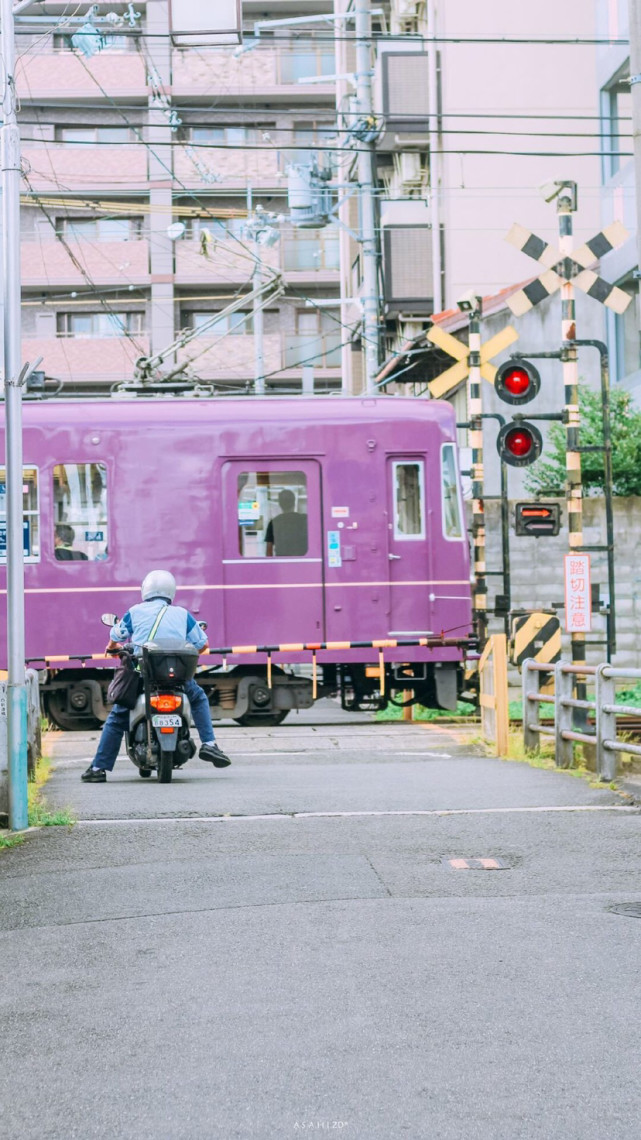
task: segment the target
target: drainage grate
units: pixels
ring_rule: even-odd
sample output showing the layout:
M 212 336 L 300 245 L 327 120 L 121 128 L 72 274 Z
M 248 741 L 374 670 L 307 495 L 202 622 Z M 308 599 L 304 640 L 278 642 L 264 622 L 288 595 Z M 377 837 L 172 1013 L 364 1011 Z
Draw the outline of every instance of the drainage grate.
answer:
M 641 902 L 630 902 L 628 903 L 615 904 L 606 908 L 609 912 L 629 917 L 641 918 Z
M 502 860 L 494 857 L 483 857 L 479 858 L 446 858 L 442 861 L 444 865 L 454 870 L 496 870 L 509 869 L 509 865 Z

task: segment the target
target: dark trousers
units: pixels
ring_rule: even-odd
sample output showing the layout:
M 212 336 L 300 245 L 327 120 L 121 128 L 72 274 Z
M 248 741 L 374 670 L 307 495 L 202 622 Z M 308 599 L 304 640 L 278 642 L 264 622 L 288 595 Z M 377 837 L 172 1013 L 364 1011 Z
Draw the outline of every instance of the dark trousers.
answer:
M 130 710 L 116 703 L 111 711 L 103 727 L 99 744 L 92 766 L 109 771 L 114 767 L 124 735 L 129 725 Z M 202 744 L 215 741 L 214 732 L 207 697 L 204 691 L 193 679 L 184 685 L 185 694 L 189 700 L 196 729 Z

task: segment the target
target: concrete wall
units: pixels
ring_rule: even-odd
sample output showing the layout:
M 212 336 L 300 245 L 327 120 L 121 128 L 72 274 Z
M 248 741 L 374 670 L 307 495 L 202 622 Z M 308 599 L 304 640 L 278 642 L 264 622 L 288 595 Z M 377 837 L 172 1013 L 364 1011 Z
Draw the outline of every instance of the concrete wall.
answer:
M 641 668 L 641 497 L 615 498 L 615 585 L 617 641 L 616 665 Z M 558 537 L 538 539 L 513 535 L 514 502 L 510 502 L 510 546 L 513 608 L 550 608 L 552 603 L 564 601 L 563 559 L 568 550 L 567 525 L 563 526 Z M 587 545 L 606 544 L 604 500 L 600 496 L 584 500 L 584 540 Z M 490 501 L 487 505 L 487 565 L 492 570 L 501 568 L 500 504 Z M 602 596 L 607 596 L 607 566 L 605 553 L 592 553 L 592 581 L 600 583 Z M 605 619 L 595 615 L 593 631 L 587 641 L 605 638 Z M 502 592 L 502 578 L 489 577 L 489 604 L 493 607 L 495 594 Z M 588 649 L 588 661 L 595 662 L 605 660 L 605 646 L 596 646 Z M 492 619 L 492 631 L 502 631 L 501 619 Z M 569 656 L 569 638 L 564 634 L 564 656 Z M 562 504 L 562 518 L 566 525 L 565 509 Z

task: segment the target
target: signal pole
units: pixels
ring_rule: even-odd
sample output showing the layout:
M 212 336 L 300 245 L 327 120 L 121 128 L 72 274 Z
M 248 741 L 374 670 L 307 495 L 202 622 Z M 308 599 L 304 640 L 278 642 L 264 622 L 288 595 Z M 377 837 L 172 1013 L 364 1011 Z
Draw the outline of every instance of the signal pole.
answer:
M 579 429 L 578 350 L 576 343 L 575 289 L 571 279 L 564 279 L 561 286 L 562 317 L 562 355 L 566 432 L 566 507 L 567 511 L 570 553 L 579 553 L 583 545 L 582 486 L 581 455 L 579 449 Z M 572 215 L 577 206 L 577 183 L 567 182 L 562 185 L 558 197 L 557 205 L 559 229 L 559 248 L 563 258 L 572 259 L 573 243 Z M 573 663 L 581 665 L 586 659 L 585 633 L 571 632 L 571 650 Z M 579 683 L 577 690 L 581 689 L 584 697 L 585 686 Z
M 482 412 L 481 339 L 480 320 L 482 305 L 482 297 L 474 297 L 474 308 L 470 310 L 468 342 L 469 350 L 468 411 L 469 430 L 468 434 L 469 444 L 472 450 L 472 485 L 473 517 L 472 521 L 474 572 L 474 605 L 478 637 L 481 648 L 485 644 L 487 632 L 486 534 L 485 529 L 483 434 Z
M 630 62 L 630 72 L 633 138 L 636 188 L 637 241 L 639 264 L 641 268 L 641 6 L 637 0 L 629 0 L 628 6 L 629 16 Z M 637 321 L 641 320 L 641 313 L 637 310 Z
M 379 309 L 378 258 L 375 221 L 374 180 L 375 145 L 373 139 L 368 138 L 366 129 L 363 138 L 357 138 L 359 146 L 358 161 L 358 180 L 360 195 L 362 261 L 363 267 L 363 292 L 361 298 L 363 308 L 362 333 L 364 348 L 365 378 L 365 392 L 371 396 L 377 393 L 375 383 L 379 362 Z M 355 0 L 354 8 L 356 49 L 357 120 L 366 125 L 372 118 L 371 32 L 372 28 L 370 0 Z

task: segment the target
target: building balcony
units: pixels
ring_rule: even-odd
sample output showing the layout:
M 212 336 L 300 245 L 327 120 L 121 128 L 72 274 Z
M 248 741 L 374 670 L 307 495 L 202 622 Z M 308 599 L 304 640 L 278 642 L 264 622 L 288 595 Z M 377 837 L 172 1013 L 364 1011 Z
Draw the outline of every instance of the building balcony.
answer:
M 222 189 L 245 188 L 249 181 L 255 189 L 278 188 L 284 184 L 285 168 L 278 150 L 240 149 L 221 147 L 196 146 L 187 143 L 182 147 L 174 148 L 174 173 L 176 181 L 190 188 L 195 187 L 202 191 L 204 183 L 203 170 L 219 177 L 221 181 L 216 184 Z
M 298 239 L 284 234 L 281 242 L 272 247 L 261 247 L 260 254 L 264 268 L 282 271 L 287 282 L 294 285 L 310 283 L 318 286 L 337 287 L 339 282 L 338 244 L 318 237 Z M 250 244 L 246 250 L 232 239 L 218 241 L 205 257 L 199 240 L 185 240 L 177 243 L 175 249 L 175 264 L 176 284 L 181 285 L 196 283 L 241 283 L 249 279 L 253 273 L 254 263 Z
M 149 337 L 137 333 L 133 341 L 125 337 L 82 338 L 78 337 L 23 337 L 22 348 L 23 359 L 32 360 L 42 357 L 43 362 L 40 367 L 45 370 L 47 376 L 67 383 L 80 384 L 111 384 L 133 378 L 134 363 L 138 356 L 149 353 Z
M 282 382 L 291 379 L 300 380 L 303 365 L 312 365 L 317 375 L 339 377 L 341 361 L 340 344 L 340 334 L 327 334 L 312 338 L 300 335 L 282 335 L 278 333 L 269 333 L 264 336 L 264 369 L 268 384 Z M 223 337 L 200 337 L 178 353 L 177 358 L 179 363 L 192 359 L 199 353 L 191 368 L 192 374 L 203 380 L 233 383 L 241 383 L 254 378 L 255 349 L 253 335 L 242 334 Z
M 241 283 L 250 279 L 255 265 L 250 249 L 245 250 L 233 240 L 217 242 L 206 257 L 202 251 L 200 240 L 187 240 L 176 243 L 175 252 L 175 278 L 177 285 L 218 283 Z M 262 263 L 267 268 L 279 269 L 279 251 L 276 247 L 261 250 Z
M 236 102 L 240 97 L 271 102 L 287 102 L 293 99 L 300 104 L 335 100 L 335 85 L 332 79 L 308 85 L 299 83 L 300 79 L 329 77 L 335 72 L 334 53 L 323 50 L 320 45 L 305 45 L 273 47 L 261 45 L 236 57 L 231 51 L 218 48 L 202 48 L 198 52 L 175 50 L 173 54 L 172 92 L 175 100 L 216 97 L 217 102 Z
M 147 171 L 147 149 L 141 144 L 106 146 L 75 146 L 52 142 L 48 144 L 27 142 L 23 150 L 23 160 L 29 173 L 29 180 L 34 189 L 60 195 L 62 190 L 74 193 L 97 191 L 103 194 L 148 190 Z
M 103 91 L 111 98 L 125 100 L 138 99 L 144 102 L 148 96 L 144 62 L 138 52 L 131 52 L 98 54 L 90 59 L 82 60 L 68 50 L 25 54 L 17 63 L 17 90 L 22 103 L 37 103 L 50 101 L 89 102 L 101 103 L 104 99 Z
M 149 246 L 146 240 L 104 242 L 67 238 L 66 243 L 91 280 L 97 285 L 106 286 L 149 285 Z M 86 286 L 86 280 L 71 258 L 64 244 L 55 238 L 39 241 L 37 236 L 32 240 L 21 240 L 21 275 L 23 288 L 57 288 L 61 286 L 78 287 Z

